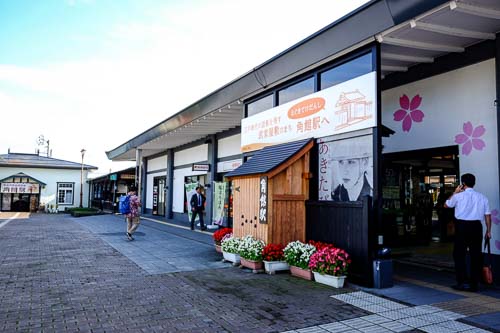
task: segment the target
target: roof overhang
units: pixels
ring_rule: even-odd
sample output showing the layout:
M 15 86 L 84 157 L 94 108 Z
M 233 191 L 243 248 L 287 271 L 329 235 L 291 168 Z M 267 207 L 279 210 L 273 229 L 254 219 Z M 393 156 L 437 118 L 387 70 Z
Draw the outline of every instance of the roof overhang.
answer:
M 276 56 L 169 118 L 107 153 L 108 158 L 115 161 L 136 160 L 136 149 L 142 149 L 142 157 L 151 156 L 170 148 L 175 148 L 239 126 L 244 115 L 243 101 L 255 96 L 290 79 L 342 56 L 350 52 L 378 41 L 381 45 L 381 68 L 383 79 L 394 74 L 401 73 L 418 64 L 432 63 L 436 58 L 455 52 L 463 52 L 466 48 L 483 41 L 496 38 L 495 34 L 500 30 L 500 4 L 495 0 L 446 1 L 442 0 L 375 0 L 368 3 Z
M 381 67 L 383 79 L 393 73 L 407 72 L 409 68 L 419 64 L 433 63 L 435 59 L 452 53 L 463 53 L 467 48 L 486 40 L 496 40 L 496 33 L 500 31 L 500 2 L 493 0 L 468 0 L 466 1 L 449 1 L 421 14 L 411 18 L 400 24 L 376 35 L 377 41 L 381 43 Z

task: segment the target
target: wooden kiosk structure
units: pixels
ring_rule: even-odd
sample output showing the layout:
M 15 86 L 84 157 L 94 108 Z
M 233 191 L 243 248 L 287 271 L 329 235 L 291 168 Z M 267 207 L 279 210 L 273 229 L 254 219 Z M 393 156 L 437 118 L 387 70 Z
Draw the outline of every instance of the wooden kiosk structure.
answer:
M 310 172 L 310 152 L 314 144 L 313 138 L 295 142 L 266 147 L 255 154 L 246 162 L 225 176 L 232 181 L 233 197 L 233 232 L 236 237 L 250 235 L 262 240 L 267 244 L 274 243 L 286 244 L 291 241 L 299 240 L 304 242 L 306 238 L 306 212 L 305 201 L 309 199 L 309 180 L 312 176 Z

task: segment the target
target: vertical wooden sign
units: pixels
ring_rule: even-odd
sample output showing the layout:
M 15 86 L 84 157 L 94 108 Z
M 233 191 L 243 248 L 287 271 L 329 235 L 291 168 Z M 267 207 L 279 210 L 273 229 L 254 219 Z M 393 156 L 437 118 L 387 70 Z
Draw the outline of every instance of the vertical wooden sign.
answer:
M 260 177 L 260 184 L 259 189 L 260 187 L 259 196 L 259 223 L 263 224 L 267 224 L 268 202 L 268 180 L 267 176 L 264 176 Z

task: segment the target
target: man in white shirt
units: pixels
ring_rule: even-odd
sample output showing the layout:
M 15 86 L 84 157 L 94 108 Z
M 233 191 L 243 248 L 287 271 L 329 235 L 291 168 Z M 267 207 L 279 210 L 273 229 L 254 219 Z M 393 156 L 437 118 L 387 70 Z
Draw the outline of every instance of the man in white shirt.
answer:
M 487 229 L 484 238 L 491 238 L 491 214 L 489 206 L 488 199 L 482 194 L 473 190 L 475 183 L 475 176 L 469 173 L 462 175 L 461 180 L 462 184 L 458 186 L 453 194 L 445 203 L 445 207 L 450 208 L 455 208 L 455 216 L 456 220 L 454 250 L 453 252 L 457 284 L 453 288 L 459 290 L 478 291 L 478 286 L 481 274 L 482 264 L 482 241 L 483 237 L 482 226 L 482 220 L 484 219 Z M 470 286 L 465 283 L 467 274 L 466 265 L 466 257 L 467 247 L 470 255 Z

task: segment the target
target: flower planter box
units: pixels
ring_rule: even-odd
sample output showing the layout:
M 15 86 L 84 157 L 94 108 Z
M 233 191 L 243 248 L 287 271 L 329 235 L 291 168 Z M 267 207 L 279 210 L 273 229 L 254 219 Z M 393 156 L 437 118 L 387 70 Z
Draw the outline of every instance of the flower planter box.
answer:
M 269 274 L 275 274 L 276 271 L 285 271 L 290 269 L 290 266 L 284 261 L 264 261 L 265 271 Z
M 314 274 L 315 281 L 335 288 L 343 288 L 346 277 L 347 276 L 336 276 L 324 274 L 321 274 L 317 272 L 313 272 Z
M 233 262 L 233 266 L 239 265 L 241 260 L 239 254 L 226 252 L 222 252 L 223 254 L 223 261 Z
M 290 266 L 290 269 L 291 275 L 302 278 L 308 280 L 313 280 L 313 276 L 312 271 L 308 269 L 304 269 L 294 266 Z
M 214 244 L 216 252 L 221 253 L 222 253 L 221 245 L 215 244 Z
M 255 261 L 242 258 L 241 259 L 241 266 L 244 267 L 251 269 L 253 273 L 256 273 L 263 272 L 263 262 L 261 261 Z

